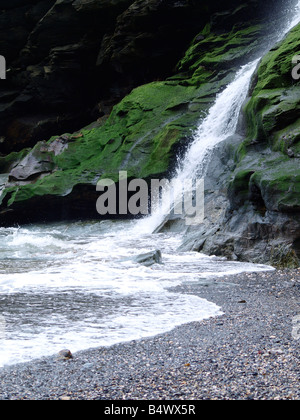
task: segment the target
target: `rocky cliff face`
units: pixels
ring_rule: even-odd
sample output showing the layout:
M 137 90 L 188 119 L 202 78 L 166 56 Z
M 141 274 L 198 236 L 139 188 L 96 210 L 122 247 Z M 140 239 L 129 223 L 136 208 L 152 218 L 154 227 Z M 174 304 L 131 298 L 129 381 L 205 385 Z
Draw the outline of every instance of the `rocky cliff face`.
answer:
M 190 41 L 209 18 L 210 9 L 199 2 L 179 1 L 180 2 L 151 0 L 144 1 L 120 0 L 89 1 L 83 0 L 44 0 L 40 1 L 29 0 L 5 1 L 1 4 L 0 25 L 0 52 L 8 59 L 9 75 L 5 88 L 1 86 L 1 139 L 0 152 L 7 153 L 33 146 L 38 141 L 57 133 L 79 129 L 88 123 L 110 112 L 112 105 L 116 103 L 133 88 L 143 83 L 168 76 L 186 49 Z
M 97 218 L 95 185 L 102 176 L 117 179 L 119 170 L 127 170 L 129 176 L 146 179 L 170 175 L 178 158 L 190 142 L 193 132 L 215 99 L 216 94 L 231 81 L 237 68 L 273 44 L 276 30 L 294 1 L 213 1 L 209 3 L 200 1 L 136 0 L 16 0 L 1 2 L 0 24 L 0 53 L 6 57 L 8 69 L 7 79 L 0 84 L 0 164 L 2 191 L 0 208 L 2 225 L 74 218 Z M 283 265 L 298 265 L 300 236 L 299 223 L 299 127 L 297 115 L 299 107 L 299 87 L 291 77 L 291 57 L 298 53 L 299 26 L 279 45 L 273 48 L 260 65 L 253 83 L 240 134 L 220 146 L 208 170 L 206 198 L 209 217 L 203 226 L 189 230 L 183 247 L 239 259 L 267 262 L 279 261 Z M 180 225 L 179 221 L 167 223 L 174 228 Z
M 0 85 L 0 126 L 1 134 L 0 153 L 5 154 L 34 146 L 37 141 L 50 138 L 54 133 L 73 132 L 88 123 L 110 112 L 112 106 L 118 102 L 135 87 L 144 83 L 170 76 L 195 35 L 205 26 L 215 11 L 215 26 L 231 28 L 235 23 L 252 17 L 256 19 L 265 12 L 266 4 L 277 2 L 268 1 L 258 7 L 258 1 L 251 1 L 248 6 L 237 1 L 224 0 L 207 4 L 201 1 L 137 0 L 17 0 L 1 2 L 0 23 L 0 54 L 6 57 L 9 71 L 7 82 Z
M 299 267 L 300 247 L 300 191 L 299 114 L 300 86 L 291 76 L 292 58 L 298 49 L 300 24 L 280 43 L 276 45 L 261 61 L 253 82 L 249 100 L 244 109 L 244 117 L 245 131 L 221 145 L 216 152 L 206 175 L 208 191 L 207 196 L 207 216 L 204 226 L 187 232 L 183 249 L 192 249 L 218 255 L 225 255 L 231 259 L 268 263 L 281 267 Z

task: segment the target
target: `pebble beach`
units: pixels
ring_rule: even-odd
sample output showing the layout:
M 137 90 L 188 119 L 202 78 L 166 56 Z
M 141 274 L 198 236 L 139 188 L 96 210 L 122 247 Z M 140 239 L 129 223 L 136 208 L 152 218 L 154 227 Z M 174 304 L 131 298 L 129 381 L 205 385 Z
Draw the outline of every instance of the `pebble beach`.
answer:
M 22 364 L 0 368 L 0 400 L 250 400 L 298 400 L 300 396 L 300 270 L 284 270 L 271 272 L 249 273 L 198 281 L 180 286 L 176 290 L 181 293 L 189 293 L 206 299 L 220 306 L 224 315 L 180 326 L 165 334 L 135 341 L 74 353 L 73 358 L 65 360 L 57 355 Z

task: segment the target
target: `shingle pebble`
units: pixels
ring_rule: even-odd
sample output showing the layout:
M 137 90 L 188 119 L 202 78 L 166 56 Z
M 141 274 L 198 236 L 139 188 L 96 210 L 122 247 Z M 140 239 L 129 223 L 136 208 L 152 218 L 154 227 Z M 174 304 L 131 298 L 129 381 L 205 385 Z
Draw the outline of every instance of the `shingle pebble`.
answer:
M 216 279 L 211 287 L 203 287 L 203 282 L 182 285 L 176 288 L 178 292 L 194 294 L 214 302 L 220 306 L 226 315 L 181 326 L 168 333 L 147 339 L 75 353 L 72 359 L 66 361 L 58 360 L 56 356 L 0 369 L 0 399 L 19 400 L 25 399 L 42 400 L 164 400 L 223 400 L 275 400 L 279 399 L 296 400 L 300 398 L 300 359 L 299 348 L 300 340 L 292 334 L 293 320 L 300 312 L 300 270 L 285 270 L 276 272 L 250 273 Z M 223 283 L 231 283 L 232 287 L 221 287 Z

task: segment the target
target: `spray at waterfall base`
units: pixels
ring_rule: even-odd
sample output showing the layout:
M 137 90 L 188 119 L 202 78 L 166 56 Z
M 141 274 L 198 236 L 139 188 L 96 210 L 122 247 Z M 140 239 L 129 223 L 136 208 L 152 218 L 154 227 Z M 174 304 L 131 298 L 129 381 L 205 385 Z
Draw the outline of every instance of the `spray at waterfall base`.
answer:
M 143 179 L 129 179 L 127 171 L 120 171 L 118 183 L 110 179 L 101 179 L 97 184 L 96 190 L 101 193 L 96 204 L 96 208 L 99 215 L 104 216 L 147 216 L 156 214 L 166 216 L 180 216 L 184 219 L 187 226 L 203 224 L 204 216 L 204 179 L 188 179 L 182 180 L 174 178 L 171 182 L 167 179 L 152 179 L 148 182 Z

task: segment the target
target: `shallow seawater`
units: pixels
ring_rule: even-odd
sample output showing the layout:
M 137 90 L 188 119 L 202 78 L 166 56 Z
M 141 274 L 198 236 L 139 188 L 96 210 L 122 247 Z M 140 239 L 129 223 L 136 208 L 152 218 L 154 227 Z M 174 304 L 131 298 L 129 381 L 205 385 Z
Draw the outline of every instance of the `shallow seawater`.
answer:
M 197 282 L 207 278 L 248 271 L 262 271 L 272 269 L 268 267 L 226 261 L 215 257 L 208 257 L 198 253 L 181 253 L 176 250 L 182 241 L 179 234 L 143 234 L 132 227 L 132 222 L 112 221 L 40 225 L 20 228 L 0 228 L 0 366 L 18 363 L 54 354 L 66 347 L 73 352 L 94 347 L 111 345 L 117 343 L 154 335 L 168 331 L 181 324 L 221 315 L 223 311 L 213 303 L 192 295 L 171 292 L 169 288 L 189 282 Z M 133 257 L 157 249 L 161 250 L 163 263 L 147 267 L 135 262 Z

